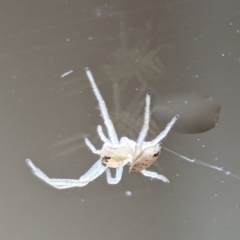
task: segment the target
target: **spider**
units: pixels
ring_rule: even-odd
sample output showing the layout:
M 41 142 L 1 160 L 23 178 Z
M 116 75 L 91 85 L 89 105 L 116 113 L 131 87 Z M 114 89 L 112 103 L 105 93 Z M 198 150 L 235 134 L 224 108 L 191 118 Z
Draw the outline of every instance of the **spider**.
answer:
M 50 178 L 38 168 L 33 163 L 30 159 L 25 159 L 34 174 L 42 180 L 52 186 L 59 189 L 63 189 L 75 187 L 81 187 L 85 186 L 90 182 L 94 180 L 106 171 L 106 175 L 108 184 L 118 184 L 121 180 L 124 166 L 130 164 L 129 172 L 141 172 L 144 176 L 161 180 L 168 183 L 170 181 L 164 176 L 146 169 L 156 161 L 160 153 L 161 148 L 160 143 L 167 135 L 179 117 L 178 115 L 174 116 L 164 129 L 156 138 L 151 141 L 147 142 L 144 141 L 149 128 L 150 114 L 150 94 L 147 92 L 145 102 L 146 102 L 143 126 L 139 134 L 137 141 L 134 141 L 126 137 L 123 137 L 119 140 L 113 124 L 109 116 L 106 105 L 96 84 L 92 74 L 89 68 L 86 68 L 86 73 L 98 102 L 101 114 L 108 133 L 108 139 L 103 132 L 102 126 L 98 125 L 97 130 L 99 137 L 103 142 L 103 146 L 101 150 L 97 150 L 93 145 L 88 138 L 85 138 L 85 143 L 94 154 L 100 155 L 100 159 L 83 175 L 78 179 L 60 179 Z M 110 168 L 116 168 L 116 173 L 115 177 L 112 177 Z

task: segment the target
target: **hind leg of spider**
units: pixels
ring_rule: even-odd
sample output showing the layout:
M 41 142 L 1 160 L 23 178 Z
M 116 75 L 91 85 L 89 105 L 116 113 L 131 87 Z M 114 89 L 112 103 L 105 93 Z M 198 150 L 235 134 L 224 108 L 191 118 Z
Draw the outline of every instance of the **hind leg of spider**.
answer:
M 26 159 L 26 161 L 29 166 L 32 170 L 33 174 L 35 175 L 43 181 L 48 184 L 58 189 L 64 189 L 76 187 L 82 187 L 87 185 L 87 184 L 95 179 L 103 173 L 106 169 L 107 168 L 102 165 L 101 160 L 98 160 L 85 174 L 79 179 L 64 179 L 50 178 L 38 168 L 34 165 L 30 159 Z
M 108 184 L 118 184 L 121 180 L 123 171 L 123 167 L 120 167 L 116 169 L 116 176 L 114 177 L 111 176 L 111 172 L 110 169 L 108 169 L 106 170 L 107 180 Z
M 150 171 L 146 170 L 142 170 L 141 172 L 144 176 L 149 177 L 153 179 L 158 179 L 164 181 L 164 182 L 169 183 L 169 181 L 166 177 L 155 172 Z

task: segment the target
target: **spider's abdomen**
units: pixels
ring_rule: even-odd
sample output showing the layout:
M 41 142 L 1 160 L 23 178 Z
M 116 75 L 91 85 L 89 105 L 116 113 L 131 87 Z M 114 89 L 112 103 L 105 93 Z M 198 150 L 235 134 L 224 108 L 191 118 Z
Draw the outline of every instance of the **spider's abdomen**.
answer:
M 121 146 L 117 147 L 111 147 L 107 146 L 109 147 L 103 147 L 103 149 L 101 151 L 101 160 L 103 165 L 110 168 L 117 168 L 125 165 L 129 162 L 131 161 L 132 157 L 131 153 L 130 155 L 126 148 Z
M 149 167 L 157 160 L 160 153 L 161 148 L 158 144 L 157 146 L 151 147 L 149 147 L 145 149 L 137 155 L 135 159 L 134 158 L 130 167 L 129 172 L 139 172 Z

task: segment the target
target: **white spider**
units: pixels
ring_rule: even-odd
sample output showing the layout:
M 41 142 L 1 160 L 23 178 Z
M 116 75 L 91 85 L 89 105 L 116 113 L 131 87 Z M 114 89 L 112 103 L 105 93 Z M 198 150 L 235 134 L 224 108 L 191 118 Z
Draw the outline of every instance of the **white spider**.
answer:
M 122 177 L 123 167 L 130 162 L 130 172 L 141 172 L 144 176 L 161 180 L 168 183 L 170 181 L 164 176 L 154 172 L 145 170 L 156 161 L 161 149 L 160 143 L 167 135 L 178 118 L 178 114 L 168 123 L 166 127 L 156 138 L 149 142 L 145 142 L 144 140 L 147 134 L 149 128 L 150 114 L 150 94 L 146 94 L 146 104 L 144 116 L 144 122 L 138 138 L 136 142 L 126 137 L 122 137 L 119 141 L 112 122 L 109 116 L 107 108 L 98 88 L 90 71 L 87 67 L 86 69 L 86 73 L 92 87 L 94 93 L 98 101 L 102 117 L 108 133 L 109 139 L 104 134 L 101 125 L 97 126 L 97 131 L 101 139 L 104 143 L 101 150 L 97 150 L 87 138 L 85 138 L 85 143 L 94 154 L 100 155 L 100 159 L 82 176 L 78 179 L 60 179 L 50 178 L 33 164 L 31 160 L 27 159 L 26 161 L 34 174 L 42 180 L 54 187 L 59 189 L 63 189 L 75 187 L 82 187 L 94 180 L 106 171 L 107 181 L 110 184 L 115 184 L 119 183 Z M 110 168 L 116 168 L 116 176 L 112 178 Z

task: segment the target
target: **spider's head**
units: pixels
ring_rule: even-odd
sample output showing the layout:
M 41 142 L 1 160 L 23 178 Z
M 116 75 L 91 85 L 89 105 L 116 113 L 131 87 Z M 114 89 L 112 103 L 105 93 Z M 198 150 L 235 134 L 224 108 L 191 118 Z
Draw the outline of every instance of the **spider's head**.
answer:
M 161 148 L 160 144 L 157 144 L 157 145 L 145 147 L 145 149 L 143 145 L 143 148 L 141 152 L 134 158 L 130 167 L 129 172 L 139 172 L 151 166 L 157 159 L 160 154 Z
M 101 151 L 101 156 L 102 164 L 107 167 L 112 168 L 117 168 L 125 165 L 132 160 L 132 155 L 127 151 L 126 147 L 119 145 L 115 146 L 105 143 Z

